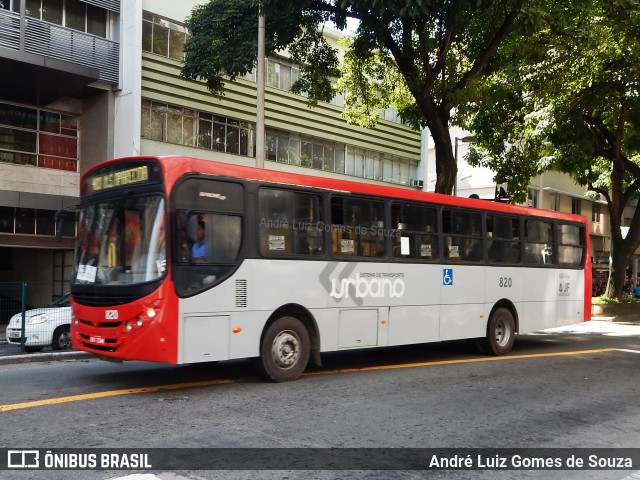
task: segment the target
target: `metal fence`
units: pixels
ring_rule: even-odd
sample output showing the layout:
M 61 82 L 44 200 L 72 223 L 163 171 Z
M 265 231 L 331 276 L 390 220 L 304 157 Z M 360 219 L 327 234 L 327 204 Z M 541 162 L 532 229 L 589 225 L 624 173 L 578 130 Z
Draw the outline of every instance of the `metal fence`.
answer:
M 52 285 L 28 282 L 0 282 L 0 356 L 46 351 L 71 349 L 71 345 L 69 332 L 71 317 L 68 294 L 62 295 L 54 295 Z

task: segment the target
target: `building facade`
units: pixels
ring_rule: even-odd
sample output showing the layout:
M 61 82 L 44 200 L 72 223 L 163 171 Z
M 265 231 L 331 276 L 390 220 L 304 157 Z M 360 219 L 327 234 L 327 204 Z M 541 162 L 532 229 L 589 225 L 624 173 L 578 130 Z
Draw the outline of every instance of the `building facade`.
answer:
M 200 0 L 169 2 L 165 0 L 2 0 L 0 11 L 0 65 L 7 74 L 0 77 L 0 189 L 0 282 L 25 281 L 51 285 L 37 298 L 30 298 L 30 304 L 42 305 L 64 292 L 72 269 L 75 226 L 65 225 L 61 242 L 56 241 L 55 211 L 78 203 L 80 174 L 104 159 L 137 155 L 177 154 L 246 165 L 255 165 L 256 79 L 251 75 L 228 83 L 225 96 L 212 96 L 201 83 L 180 78 L 183 45 L 188 33 L 183 22 Z M 402 124 L 391 110 L 374 130 L 347 125 L 341 118 L 342 98 L 309 109 L 306 98 L 288 91 L 298 72 L 285 53 L 268 59 L 265 98 L 266 168 L 338 177 L 357 177 L 372 182 L 410 186 L 415 179 L 422 178 L 420 156 L 421 134 Z M 326 29 L 325 37 L 336 45 L 339 33 Z

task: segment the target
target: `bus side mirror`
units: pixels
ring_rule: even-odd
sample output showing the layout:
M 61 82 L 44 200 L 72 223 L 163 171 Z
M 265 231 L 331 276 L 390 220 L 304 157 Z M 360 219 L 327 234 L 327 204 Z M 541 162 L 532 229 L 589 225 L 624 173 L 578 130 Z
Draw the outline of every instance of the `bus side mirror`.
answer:
M 66 221 L 75 221 L 75 211 L 79 210 L 79 206 L 74 206 L 59 210 L 55 213 L 55 237 L 57 242 L 62 242 L 62 236 L 63 226 Z

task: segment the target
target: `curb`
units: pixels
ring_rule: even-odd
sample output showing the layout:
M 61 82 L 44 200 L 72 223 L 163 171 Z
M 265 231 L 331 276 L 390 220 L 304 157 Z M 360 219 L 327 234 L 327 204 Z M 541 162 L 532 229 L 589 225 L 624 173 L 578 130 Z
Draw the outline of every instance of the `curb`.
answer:
M 592 316 L 590 320 L 591 321 L 597 321 L 614 323 L 616 319 L 616 317 L 614 316 Z
M 4 365 L 26 363 L 49 362 L 52 361 L 61 361 L 82 360 L 96 357 L 90 353 L 79 351 L 71 351 L 69 352 L 62 352 L 42 353 L 26 354 L 7 356 L 0 356 L 0 365 Z

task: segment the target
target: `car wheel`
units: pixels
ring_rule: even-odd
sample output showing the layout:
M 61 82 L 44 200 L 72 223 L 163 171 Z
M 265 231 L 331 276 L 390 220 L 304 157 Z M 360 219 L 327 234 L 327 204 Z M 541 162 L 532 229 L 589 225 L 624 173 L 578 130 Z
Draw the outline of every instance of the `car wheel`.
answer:
M 68 325 L 64 325 L 57 328 L 54 332 L 52 340 L 52 346 L 53 350 L 63 350 L 71 348 L 71 339 L 70 328 Z

